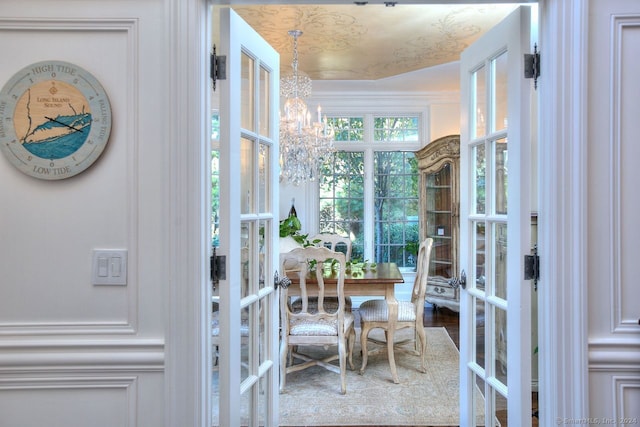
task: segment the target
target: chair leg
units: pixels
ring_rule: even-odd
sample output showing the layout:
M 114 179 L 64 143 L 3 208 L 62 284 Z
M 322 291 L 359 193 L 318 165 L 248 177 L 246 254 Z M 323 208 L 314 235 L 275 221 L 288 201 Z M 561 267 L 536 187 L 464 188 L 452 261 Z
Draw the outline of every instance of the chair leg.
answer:
M 345 337 L 338 343 L 338 351 L 340 372 L 341 384 L 341 394 L 346 394 L 346 373 L 347 349 L 347 345 Z
M 283 341 L 282 339 L 280 349 L 280 387 L 279 389 L 280 393 L 283 393 L 285 388 L 286 382 L 286 376 L 287 362 L 289 350 L 288 342 L 287 344 L 284 339 Z
M 351 328 L 349 332 L 347 344 L 348 346 L 348 362 L 351 370 L 354 370 L 353 359 L 353 350 L 355 345 L 356 337 L 355 329 Z
M 426 336 L 424 328 L 417 324 L 416 331 L 418 336 L 419 342 L 420 347 L 419 352 L 421 367 L 420 371 L 423 373 L 427 373 L 426 363 L 426 359 L 427 343 Z
M 394 384 L 399 384 L 399 380 L 395 361 L 394 344 L 394 340 L 395 330 L 391 329 L 386 331 L 387 347 L 388 359 L 390 367 L 392 377 Z
M 370 328 L 362 326 L 361 329 L 361 335 L 360 339 L 361 343 L 362 363 L 359 374 L 363 375 L 367 365 L 368 351 L 367 346 L 368 336 Z

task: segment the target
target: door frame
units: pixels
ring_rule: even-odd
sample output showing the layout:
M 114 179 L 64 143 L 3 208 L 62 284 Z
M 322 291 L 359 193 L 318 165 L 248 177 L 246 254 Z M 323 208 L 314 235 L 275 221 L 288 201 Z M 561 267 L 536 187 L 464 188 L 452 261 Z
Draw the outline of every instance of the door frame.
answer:
M 541 76 L 538 82 L 539 123 L 538 128 L 538 186 L 539 200 L 538 248 L 541 260 L 541 278 L 538 289 L 539 306 L 539 387 L 540 425 L 553 425 L 557 417 L 582 417 L 588 413 L 587 276 L 587 231 L 586 159 L 587 106 L 588 0 L 539 0 L 540 50 L 543 56 Z M 207 74 L 211 27 L 208 16 L 210 2 L 231 4 L 235 1 L 201 0 L 165 0 L 168 53 L 170 66 L 168 88 L 172 102 L 167 105 L 166 125 L 172 149 L 165 158 L 170 190 L 164 213 L 168 216 L 170 246 L 164 251 L 170 275 L 165 292 L 166 309 L 165 376 L 165 418 L 167 426 L 191 425 L 210 427 L 210 417 L 207 410 L 211 392 L 207 375 L 210 359 L 208 305 L 208 205 L 208 186 L 209 136 L 206 131 L 209 118 L 208 93 L 210 82 Z M 200 285 L 184 286 L 186 282 Z M 334 0 L 347 5 L 351 2 Z
M 539 369 L 539 387 L 540 425 L 555 425 L 556 419 L 589 414 L 588 374 L 587 261 L 587 148 L 588 102 L 587 93 L 589 0 L 542 0 L 539 6 L 540 49 L 544 56 L 539 84 L 538 201 L 539 210 L 538 247 L 541 260 L 540 282 L 538 287 Z

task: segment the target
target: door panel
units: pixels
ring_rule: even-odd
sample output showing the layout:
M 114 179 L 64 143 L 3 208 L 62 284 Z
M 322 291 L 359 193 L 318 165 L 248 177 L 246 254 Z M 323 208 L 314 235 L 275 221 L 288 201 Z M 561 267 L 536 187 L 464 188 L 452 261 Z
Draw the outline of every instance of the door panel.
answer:
M 218 348 L 219 356 L 219 369 L 214 369 L 214 383 L 219 385 L 214 395 L 219 397 L 219 406 L 213 408 L 214 424 L 225 426 L 274 426 L 278 424 L 278 325 L 277 295 L 271 279 L 277 267 L 278 239 L 278 184 L 276 171 L 278 155 L 278 120 L 279 55 L 229 8 L 220 11 L 220 39 L 219 54 L 227 57 L 227 80 L 219 80 L 220 96 L 220 254 L 227 257 L 226 279 L 219 282 L 219 304 L 220 336 Z
M 531 424 L 530 287 L 523 277 L 523 258 L 530 250 L 529 191 L 530 169 L 529 100 L 531 83 L 523 78 L 523 53 L 529 49 L 531 12 L 529 7 L 520 7 L 465 51 L 461 58 L 462 127 L 461 131 L 461 265 L 467 276 L 466 287 L 461 293 L 460 331 L 461 341 L 461 425 L 497 425 L 499 418 L 512 425 L 525 426 Z

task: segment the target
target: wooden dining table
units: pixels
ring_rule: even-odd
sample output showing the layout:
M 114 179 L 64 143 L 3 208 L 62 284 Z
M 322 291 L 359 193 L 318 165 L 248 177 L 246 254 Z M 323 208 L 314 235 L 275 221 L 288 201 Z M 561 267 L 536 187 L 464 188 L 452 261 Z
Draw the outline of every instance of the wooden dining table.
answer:
M 398 303 L 395 296 L 395 284 L 404 283 L 403 276 L 395 263 L 378 263 L 375 268 L 353 269 L 345 271 L 344 288 L 345 297 L 352 296 L 383 296 L 387 303 L 389 315 L 389 329 L 386 336 L 389 342 L 393 343 L 398 313 Z M 395 383 L 399 382 L 396 368 L 393 345 L 387 345 L 388 358 L 392 376 Z M 307 292 L 311 297 L 314 293 L 313 285 L 316 281 L 315 272 L 310 272 L 306 277 Z M 330 270 L 325 270 L 323 276 L 326 284 L 336 283 L 338 272 Z M 289 289 L 289 296 L 298 296 L 300 288 L 292 285 Z M 336 296 L 335 289 L 333 293 L 328 288 L 324 296 Z M 296 275 L 291 276 L 292 284 L 298 284 Z

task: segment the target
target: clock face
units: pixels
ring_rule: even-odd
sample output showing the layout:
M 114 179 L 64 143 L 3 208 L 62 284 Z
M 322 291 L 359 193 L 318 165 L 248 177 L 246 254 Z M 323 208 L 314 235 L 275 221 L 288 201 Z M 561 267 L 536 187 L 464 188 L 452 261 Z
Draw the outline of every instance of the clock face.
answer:
M 39 179 L 54 180 L 72 177 L 83 171 L 96 161 L 106 146 L 111 128 L 111 110 L 108 98 L 100 83 L 88 72 L 77 65 L 60 61 L 43 61 L 26 67 L 14 75 L 4 86 L 0 92 L 0 148 L 9 161 L 22 172 Z

